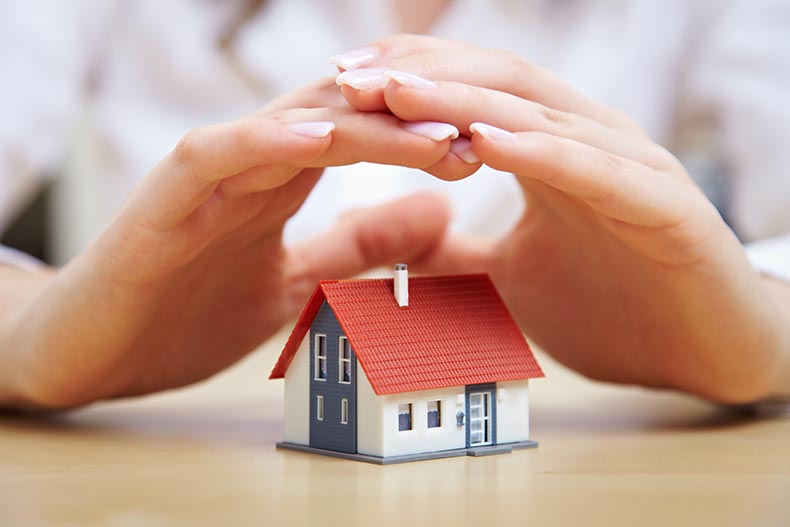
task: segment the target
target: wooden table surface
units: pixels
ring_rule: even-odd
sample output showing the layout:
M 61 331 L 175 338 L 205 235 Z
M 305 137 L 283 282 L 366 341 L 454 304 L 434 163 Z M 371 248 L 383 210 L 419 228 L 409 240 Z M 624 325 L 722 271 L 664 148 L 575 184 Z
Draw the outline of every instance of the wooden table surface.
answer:
M 728 411 L 681 395 L 591 383 L 538 355 L 548 377 L 532 382 L 532 435 L 541 444 L 537 449 L 481 458 L 462 457 L 384 467 L 274 449 L 282 434 L 282 381 L 266 380 L 282 342 L 282 335 L 235 367 L 201 385 L 141 399 L 95 405 L 85 410 L 47 420 L 0 417 L 0 526 L 108 526 L 375 525 L 663 525 L 790 525 L 790 419 L 786 411 L 757 417 Z

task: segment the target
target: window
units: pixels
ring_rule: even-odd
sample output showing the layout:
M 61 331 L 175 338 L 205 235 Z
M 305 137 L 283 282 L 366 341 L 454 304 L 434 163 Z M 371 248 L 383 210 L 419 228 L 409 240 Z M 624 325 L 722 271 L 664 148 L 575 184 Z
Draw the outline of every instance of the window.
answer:
M 412 430 L 412 403 L 406 403 L 398 405 L 398 431 L 407 431 Z
M 348 399 L 344 398 L 342 399 L 341 400 L 341 416 L 340 418 L 341 424 L 348 424 Z
M 315 335 L 314 352 L 314 380 L 326 380 L 327 372 L 326 335 Z
M 339 339 L 339 354 L 338 383 L 350 384 L 351 380 L 351 349 L 347 338 L 341 336 Z
M 435 401 L 429 401 L 427 406 L 428 410 L 427 415 L 427 428 L 436 428 L 441 427 L 441 401 L 437 400 Z
M 316 419 L 319 421 L 323 421 L 324 417 L 324 397 L 319 394 L 316 398 Z

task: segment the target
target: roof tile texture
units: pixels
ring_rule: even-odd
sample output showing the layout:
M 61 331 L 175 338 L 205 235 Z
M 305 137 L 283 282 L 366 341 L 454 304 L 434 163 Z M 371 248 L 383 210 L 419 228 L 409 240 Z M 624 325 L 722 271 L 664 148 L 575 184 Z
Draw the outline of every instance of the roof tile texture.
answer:
M 472 384 L 542 377 L 543 373 L 536 361 L 528 345 L 487 274 L 455 276 L 415 277 L 409 278 L 409 306 L 399 307 L 393 296 L 393 279 L 340 280 L 322 281 L 304 311 L 272 373 L 271 378 L 281 378 L 324 298 L 333 310 L 375 392 L 379 395 Z

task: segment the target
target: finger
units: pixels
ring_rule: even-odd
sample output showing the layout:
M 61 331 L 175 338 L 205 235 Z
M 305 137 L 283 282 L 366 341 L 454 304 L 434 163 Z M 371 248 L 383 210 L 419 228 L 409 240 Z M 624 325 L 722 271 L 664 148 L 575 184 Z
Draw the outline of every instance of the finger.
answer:
M 385 66 L 397 59 L 434 52 L 471 50 L 475 47 L 469 43 L 430 36 L 410 34 L 400 34 L 383 39 L 361 48 L 331 57 L 329 61 L 337 66 L 341 74 L 335 81 L 348 99 L 358 111 L 387 111 L 381 91 L 388 81 L 384 74 L 389 69 Z M 353 70 L 359 70 L 358 74 Z
M 383 91 L 384 98 L 389 109 L 398 117 L 404 120 L 443 120 L 456 126 L 463 133 L 467 135 L 470 123 L 481 121 L 509 130 L 526 131 L 537 131 L 578 141 L 622 156 L 631 158 L 659 169 L 675 168 L 677 162 L 672 155 L 642 135 L 619 129 L 610 128 L 582 115 L 558 110 L 500 91 L 454 82 L 434 82 L 408 74 L 390 72 L 396 80 Z
M 695 207 L 699 192 L 689 192 L 689 188 L 695 188 L 691 182 L 682 180 L 637 162 L 577 141 L 540 132 L 523 132 L 515 134 L 481 123 L 476 123 L 471 126 L 473 133 L 472 141 L 475 152 L 482 161 L 495 169 L 512 172 L 520 178 L 539 180 L 579 199 L 598 212 L 614 220 L 652 228 L 662 228 L 676 225 L 688 216 L 688 211 Z
M 440 242 L 445 233 L 450 216 L 449 205 L 443 196 L 430 193 L 419 193 L 376 207 L 349 212 L 345 215 L 327 232 L 309 241 L 300 243 L 288 250 L 286 270 L 288 268 L 287 283 L 292 292 L 293 312 L 303 306 L 303 299 L 310 294 L 318 280 L 341 278 L 357 275 L 369 269 L 399 261 L 417 263 L 426 258 Z
M 423 168 L 423 171 L 433 175 L 438 178 L 449 181 L 454 181 L 466 178 L 475 173 L 482 165 L 482 163 L 473 151 L 471 141 L 465 137 L 459 137 L 451 142 L 450 152 L 437 163 L 431 166 Z
M 200 128 L 187 134 L 174 149 L 152 172 L 140 186 L 130 200 L 129 208 L 137 210 L 150 226 L 158 230 L 165 230 L 179 223 L 203 203 L 223 179 L 256 167 L 271 165 L 307 165 L 330 147 L 334 122 L 307 122 L 291 123 L 269 118 L 256 118 Z M 275 185 L 278 181 L 265 181 L 265 185 Z
M 437 247 L 413 265 L 414 270 L 419 273 L 438 275 L 449 274 L 492 273 L 497 251 L 498 242 L 490 238 L 458 233 L 448 233 L 441 240 Z
M 311 162 L 308 166 L 339 166 L 365 162 L 393 165 L 415 168 L 426 168 L 439 162 L 449 151 L 452 140 L 460 134 L 454 126 L 440 122 L 413 122 L 407 123 L 390 114 L 329 110 L 331 118 L 338 124 L 333 136 L 333 144 L 331 148 Z
M 337 106 L 341 102 L 336 86 L 335 76 L 326 76 L 298 89 L 286 93 L 276 98 L 269 101 L 255 112 L 252 116 L 263 117 L 270 116 L 276 112 L 293 108 L 317 108 L 322 107 Z
M 474 49 L 437 51 L 406 56 L 384 63 L 377 64 L 378 68 L 406 72 L 436 81 L 453 81 L 509 93 L 518 97 L 536 102 L 553 109 L 585 116 L 606 126 L 642 132 L 638 124 L 624 113 L 585 96 L 549 71 L 506 50 Z M 386 84 L 387 73 L 377 75 L 366 68 L 342 73 L 335 80 L 343 86 L 342 93 L 353 107 L 367 111 L 381 111 L 374 104 Z
M 459 134 L 454 127 L 441 123 L 404 123 L 391 115 L 360 114 L 354 111 L 331 108 L 281 110 L 267 118 L 258 118 L 202 128 L 189 133 L 143 184 L 137 194 L 142 197 L 132 199 L 153 228 L 167 229 L 178 223 L 203 203 L 220 184 L 222 192 L 229 196 L 237 196 L 271 189 L 285 183 L 304 167 L 319 167 L 345 165 L 364 161 L 386 164 L 396 164 L 416 168 L 427 168 L 438 164 L 449 152 L 450 141 Z M 441 164 L 445 173 L 452 169 L 453 164 Z
M 470 43 L 454 41 L 432 36 L 411 34 L 398 34 L 375 42 L 358 49 L 332 56 L 329 61 L 337 66 L 340 71 L 369 67 L 373 67 L 378 64 L 385 64 L 395 59 L 421 53 L 451 50 L 469 49 L 473 47 Z
M 223 194 L 233 198 L 270 189 L 272 185 L 279 186 L 287 182 L 303 169 L 298 167 L 280 166 L 264 166 L 251 169 L 243 173 L 224 180 L 219 188 Z M 449 152 L 436 163 L 422 168 L 422 170 L 440 179 L 451 181 L 460 180 L 472 175 L 483 165 L 474 153 L 470 139 L 463 137 L 452 140 Z

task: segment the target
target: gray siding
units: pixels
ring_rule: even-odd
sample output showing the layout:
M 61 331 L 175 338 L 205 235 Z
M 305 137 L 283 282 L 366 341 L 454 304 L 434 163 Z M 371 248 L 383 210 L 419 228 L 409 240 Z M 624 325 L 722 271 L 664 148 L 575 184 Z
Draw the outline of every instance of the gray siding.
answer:
M 339 337 L 345 336 L 330 306 L 324 302 L 313 322 L 310 333 L 310 446 L 312 447 L 351 453 L 357 453 L 356 384 L 357 378 L 355 353 L 351 349 L 351 384 L 339 384 Z M 323 334 L 327 336 L 327 375 L 324 381 L 315 380 L 315 334 Z M 341 401 L 344 398 L 348 400 L 348 424 L 341 424 Z M 324 418 L 321 422 L 317 420 L 317 398 L 320 394 L 324 399 Z

